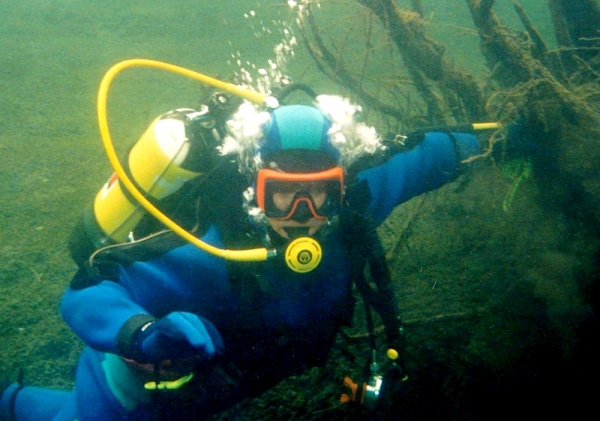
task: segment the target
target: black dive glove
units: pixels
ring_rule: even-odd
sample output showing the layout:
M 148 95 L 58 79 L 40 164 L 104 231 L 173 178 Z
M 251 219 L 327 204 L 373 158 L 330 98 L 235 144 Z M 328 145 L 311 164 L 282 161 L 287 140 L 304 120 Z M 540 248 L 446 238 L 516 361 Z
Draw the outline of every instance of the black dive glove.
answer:
M 158 320 L 148 319 L 137 331 L 129 341 L 129 344 L 121 342 L 120 347 L 123 351 L 122 355 L 142 363 L 154 363 L 164 360 L 172 360 L 193 358 L 200 362 L 209 360 L 223 353 L 224 345 L 220 334 L 211 322 L 194 314 L 186 312 L 173 312 Z

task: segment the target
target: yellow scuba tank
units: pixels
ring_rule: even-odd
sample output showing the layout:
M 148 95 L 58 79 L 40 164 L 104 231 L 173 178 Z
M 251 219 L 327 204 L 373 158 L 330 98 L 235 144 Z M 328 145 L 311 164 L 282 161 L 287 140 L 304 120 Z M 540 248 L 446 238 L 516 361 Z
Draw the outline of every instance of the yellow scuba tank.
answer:
M 178 109 L 162 115 L 153 121 L 137 142 L 130 149 L 125 160 L 125 167 L 129 177 L 137 187 L 149 200 L 159 201 L 177 192 L 186 182 L 195 178 L 212 167 L 216 153 L 216 145 L 220 140 L 220 134 L 215 128 L 215 120 L 208 111 L 208 106 L 199 111 L 191 109 Z M 83 219 L 72 236 L 70 248 L 75 260 L 81 262 L 77 257 L 87 255 L 92 251 L 110 244 L 121 243 L 131 240 L 131 236 L 136 227 L 147 213 L 124 188 L 115 172 L 96 195 L 92 208 L 85 212 Z
M 194 178 L 202 173 L 184 168 L 190 151 L 190 143 L 186 128 L 185 119 L 189 119 L 188 114 L 195 115 L 197 111 L 191 110 L 178 110 L 157 118 L 148 128 L 135 145 L 131 149 L 126 160 L 131 179 L 136 183 L 140 190 L 152 199 L 160 200 L 174 193 L 182 187 L 185 182 Z M 95 198 L 93 212 L 97 223 L 104 234 L 114 242 L 124 242 L 140 221 L 146 212 L 138 203 L 132 200 L 120 184 L 117 175 L 113 174 L 98 193 Z

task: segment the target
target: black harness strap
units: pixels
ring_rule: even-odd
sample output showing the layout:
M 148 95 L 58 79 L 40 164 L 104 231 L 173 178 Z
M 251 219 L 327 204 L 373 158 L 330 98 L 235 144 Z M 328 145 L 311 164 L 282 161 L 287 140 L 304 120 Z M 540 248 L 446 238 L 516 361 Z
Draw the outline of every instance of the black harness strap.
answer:
M 351 267 L 351 275 L 358 290 L 366 303 L 378 313 L 385 327 L 390 344 L 397 344 L 400 338 L 400 329 L 401 325 L 398 315 L 398 308 L 390 274 L 381 240 L 378 234 L 375 221 L 367 216 L 365 208 L 369 201 L 370 194 L 366 183 L 362 182 L 353 185 L 348 195 L 347 207 L 341 215 L 343 239 Z M 364 273 L 368 265 L 370 278 L 376 288 L 370 286 Z

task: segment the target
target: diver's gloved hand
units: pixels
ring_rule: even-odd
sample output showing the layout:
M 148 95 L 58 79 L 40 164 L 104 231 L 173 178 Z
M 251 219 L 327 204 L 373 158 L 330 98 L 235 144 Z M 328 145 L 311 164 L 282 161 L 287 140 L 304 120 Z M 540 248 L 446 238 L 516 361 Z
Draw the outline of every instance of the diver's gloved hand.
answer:
M 152 323 L 139 333 L 137 340 L 142 354 L 148 362 L 155 362 L 163 360 L 171 360 L 196 357 L 200 361 L 204 361 L 222 353 L 224 348 L 222 339 L 216 328 L 207 320 L 199 317 L 194 314 L 185 312 L 173 312 L 161 319 Z
M 457 155 L 458 160 L 461 161 L 469 158 L 476 155 L 481 154 L 482 150 L 476 137 L 469 133 L 453 133 Z

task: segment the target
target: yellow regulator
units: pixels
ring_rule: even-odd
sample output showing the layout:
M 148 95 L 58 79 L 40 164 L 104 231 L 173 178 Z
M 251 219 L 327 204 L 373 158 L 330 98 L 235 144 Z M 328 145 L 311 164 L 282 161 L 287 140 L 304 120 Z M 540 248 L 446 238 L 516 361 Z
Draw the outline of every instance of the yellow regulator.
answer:
M 305 273 L 314 270 L 320 263 L 322 256 L 322 250 L 320 244 L 315 239 L 308 237 L 300 237 L 290 242 L 286 249 L 284 257 L 288 267 L 292 270 L 298 273 Z
M 129 152 L 126 163 L 130 179 L 147 198 L 155 200 L 160 200 L 178 191 L 184 183 L 202 174 L 190 162 L 196 158 L 190 155 L 192 140 L 188 123 L 202 116 L 201 112 L 189 109 L 180 109 L 156 118 Z M 114 242 L 120 243 L 125 241 L 141 220 L 146 212 L 121 185 L 119 178 L 115 172 L 104 185 L 95 197 L 93 212 L 95 219 L 105 238 L 100 243 Z

